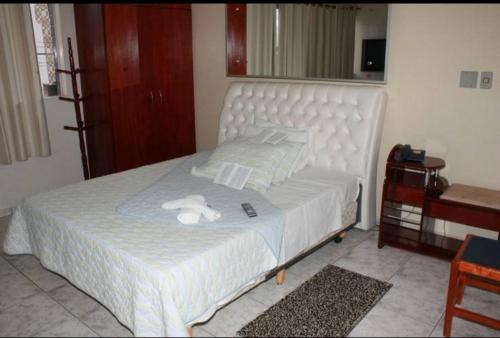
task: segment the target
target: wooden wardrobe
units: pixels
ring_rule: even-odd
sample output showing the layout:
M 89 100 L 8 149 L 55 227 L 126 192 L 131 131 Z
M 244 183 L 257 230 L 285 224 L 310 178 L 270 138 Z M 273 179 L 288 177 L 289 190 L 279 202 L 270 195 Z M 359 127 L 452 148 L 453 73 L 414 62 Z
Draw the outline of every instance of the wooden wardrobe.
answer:
M 92 178 L 189 154 L 195 152 L 195 129 L 194 120 L 191 9 L 191 4 L 74 4 L 79 62 L 81 72 L 82 94 L 90 172 Z

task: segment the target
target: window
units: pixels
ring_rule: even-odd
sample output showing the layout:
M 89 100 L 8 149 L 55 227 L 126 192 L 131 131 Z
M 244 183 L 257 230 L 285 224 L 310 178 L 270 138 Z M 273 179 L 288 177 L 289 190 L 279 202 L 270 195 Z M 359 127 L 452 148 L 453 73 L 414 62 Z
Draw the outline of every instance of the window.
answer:
M 34 34 L 35 46 L 41 84 L 44 96 L 57 96 L 59 92 L 58 87 L 58 77 L 56 73 L 56 64 L 57 66 L 56 53 L 54 23 L 52 13 L 52 4 L 41 3 L 43 4 L 30 4 L 30 8 Z

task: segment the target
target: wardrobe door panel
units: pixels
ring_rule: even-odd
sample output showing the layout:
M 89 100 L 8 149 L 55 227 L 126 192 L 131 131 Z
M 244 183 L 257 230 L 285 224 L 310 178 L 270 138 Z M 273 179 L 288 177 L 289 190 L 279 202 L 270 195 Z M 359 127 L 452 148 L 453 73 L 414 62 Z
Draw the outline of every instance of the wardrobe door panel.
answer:
M 112 173 L 115 169 L 112 130 L 112 120 L 110 111 L 108 74 L 105 50 L 105 30 L 103 18 L 103 6 L 99 4 L 75 4 L 74 9 L 77 40 L 79 67 L 82 71 L 80 77 L 82 89 L 84 121 L 89 128 L 85 132 L 90 174 L 92 178 Z
M 162 124 L 169 126 L 160 133 L 164 141 L 169 143 L 168 153 L 166 159 L 182 156 L 195 152 L 195 132 L 193 86 L 193 78 L 191 20 L 191 11 L 187 9 L 179 9 L 165 8 L 161 10 L 163 18 L 162 23 L 162 33 L 160 37 L 162 41 L 162 60 L 164 60 L 159 73 L 163 98 L 163 103 L 161 116 Z
M 163 30 L 163 22 L 164 18 L 160 6 L 144 5 L 137 5 L 139 29 L 139 41 L 140 59 L 141 77 L 147 99 L 147 108 L 143 117 L 144 128 L 143 137 L 143 153 L 146 164 L 155 163 L 166 159 L 167 150 L 169 145 L 162 136 L 162 132 L 170 126 L 162 117 L 163 115 L 162 110 L 164 98 L 161 90 L 161 82 L 158 74 L 165 62 L 163 52 L 166 47 L 162 38 Z
M 88 95 L 84 101 L 85 119 L 93 124 L 93 128 L 87 132 L 91 172 L 93 177 L 161 161 L 195 152 L 191 20 L 191 8 L 189 4 L 127 4 L 83 5 L 75 4 L 75 16 L 82 71 L 83 93 Z
M 110 89 L 112 90 L 129 86 L 134 86 L 140 84 L 141 80 L 141 70 L 139 64 L 139 51 L 138 34 L 137 11 L 135 6 L 128 4 L 106 4 L 105 9 L 106 35 L 107 47 L 106 51 L 107 55 L 110 84 Z
M 111 100 L 113 107 L 113 127 L 115 154 L 116 170 L 121 171 L 141 166 L 145 164 L 145 158 L 142 150 L 145 136 L 144 133 L 148 131 L 144 126 L 143 116 L 145 103 L 143 95 L 137 95 L 143 91 L 142 85 L 137 85 L 116 89 L 111 91 Z
M 141 77 L 137 12 L 136 6 L 127 4 L 107 4 L 105 8 L 106 42 L 106 48 L 110 85 L 111 110 L 113 119 L 113 133 L 115 156 L 116 170 L 120 171 L 144 165 L 143 146 L 143 132 L 146 127 L 143 117 L 145 110 L 144 88 Z

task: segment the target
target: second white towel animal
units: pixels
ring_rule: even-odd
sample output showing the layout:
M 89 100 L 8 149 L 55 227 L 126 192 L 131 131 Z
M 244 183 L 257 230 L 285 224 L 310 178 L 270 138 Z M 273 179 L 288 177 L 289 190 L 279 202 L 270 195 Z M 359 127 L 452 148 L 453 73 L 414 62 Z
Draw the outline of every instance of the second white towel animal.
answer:
M 200 220 L 202 214 L 208 221 L 213 222 L 221 217 L 221 213 L 218 211 L 207 206 L 204 196 L 200 195 L 189 195 L 184 198 L 176 200 L 166 202 L 162 204 L 162 208 L 168 210 L 181 209 L 179 214 L 176 218 L 183 224 L 197 224 Z

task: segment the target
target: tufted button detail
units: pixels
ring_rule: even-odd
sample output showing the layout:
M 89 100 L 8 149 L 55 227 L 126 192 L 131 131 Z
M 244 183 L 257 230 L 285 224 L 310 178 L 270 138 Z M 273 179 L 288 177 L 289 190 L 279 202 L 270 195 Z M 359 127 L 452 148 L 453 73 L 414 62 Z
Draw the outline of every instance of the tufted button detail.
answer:
M 242 133 L 248 125 L 253 123 L 257 119 L 265 120 L 285 126 L 300 129 L 304 128 L 311 133 L 313 139 L 309 159 L 310 165 L 330 168 L 342 171 L 347 168 L 349 172 L 364 177 L 366 173 L 366 162 L 368 150 L 365 145 L 372 141 L 370 132 L 373 127 L 372 121 L 378 120 L 378 111 L 371 107 L 381 93 L 378 89 L 359 89 L 355 87 L 347 86 L 315 84 L 243 83 L 232 83 L 229 88 L 225 98 L 225 103 L 220 122 L 219 142 L 233 139 Z

